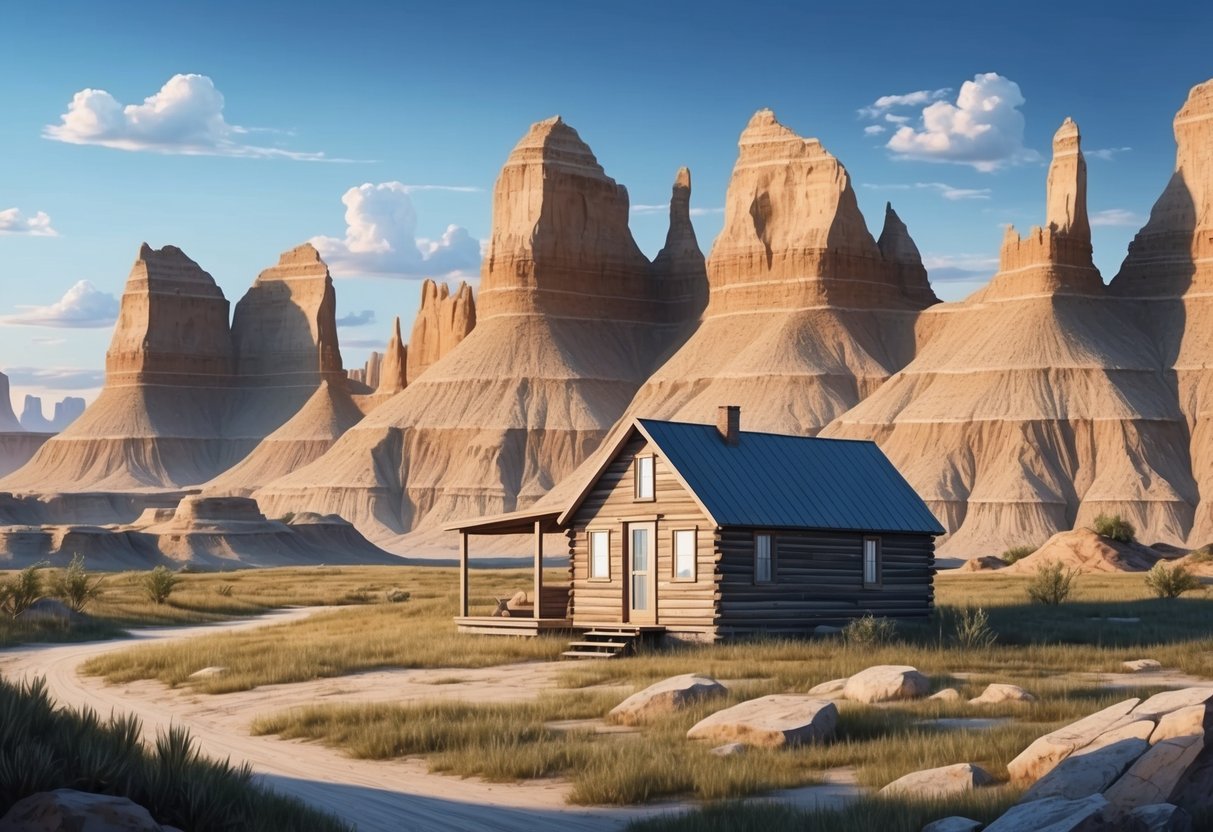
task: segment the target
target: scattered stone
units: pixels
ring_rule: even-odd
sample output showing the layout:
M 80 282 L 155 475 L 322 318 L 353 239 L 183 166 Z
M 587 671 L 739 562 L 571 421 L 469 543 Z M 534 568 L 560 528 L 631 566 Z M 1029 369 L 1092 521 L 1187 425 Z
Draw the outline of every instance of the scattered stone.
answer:
M 164 832 L 151 816 L 146 809 L 123 797 L 95 794 L 67 789 L 58 790 L 34 794 L 19 801 L 0 819 L 0 832 L 55 832 L 60 829 L 75 832 Z
M 1075 799 L 1102 792 L 1111 785 L 1150 747 L 1147 739 L 1155 725 L 1146 719 L 1121 726 L 1103 734 L 1091 743 L 1068 756 L 1033 784 L 1024 795 L 1024 800 L 1031 801 L 1049 797 Z
M 214 677 L 222 674 L 226 672 L 228 668 L 221 666 L 208 666 L 192 673 L 187 677 L 190 679 L 204 679 Z
M 875 666 L 866 669 L 848 679 L 842 693 L 849 700 L 867 703 L 875 703 L 919 698 L 927 695 L 930 688 L 929 679 L 912 666 Z
M 1055 797 L 1021 803 L 1013 807 L 985 828 L 984 832 L 1074 832 L 1102 832 L 1105 828 L 1104 815 L 1109 803 L 1100 794 L 1093 794 L 1080 799 L 1071 800 Z
M 951 797 L 962 794 L 975 788 L 991 784 L 994 780 L 989 773 L 980 767 L 970 763 L 962 763 L 910 773 L 890 783 L 880 790 L 881 795 L 906 795 L 924 798 L 940 798 Z
M 960 700 L 960 694 L 955 688 L 944 688 L 928 697 L 931 700 L 949 702 L 955 702 Z
M 748 746 L 740 742 L 731 742 L 713 748 L 710 753 L 720 757 L 726 757 L 735 756 L 743 754 L 747 751 Z
M 721 696 L 727 693 L 727 689 L 717 681 L 707 676 L 692 674 L 684 674 L 660 681 L 630 696 L 610 711 L 610 717 L 626 724 L 643 721 L 654 716 L 672 713 L 704 699 Z
M 1038 780 L 1050 771 L 1061 761 L 1078 749 L 1088 745 L 1105 733 L 1138 720 L 1128 715 L 1142 700 L 1133 698 L 1111 706 L 1039 738 L 1007 765 L 1012 784 L 1027 785 Z
M 821 696 L 842 693 L 847 683 L 848 678 L 842 678 L 824 682 L 815 686 L 809 690 L 809 695 Z
M 1124 832 L 1191 832 L 1193 825 L 1191 816 L 1184 809 L 1168 803 L 1161 803 L 1138 807 L 1125 815 L 1123 825 Z
M 951 816 L 929 823 L 920 832 L 975 832 L 982 827 L 982 822 L 959 816 Z
M 1160 662 L 1152 659 L 1140 659 L 1122 662 L 1122 667 L 1129 672 L 1152 672 L 1160 670 L 1162 666 Z
M 805 695 L 787 694 L 775 694 L 744 702 L 712 714 L 692 727 L 687 734 L 688 739 L 701 739 L 725 743 L 736 742 L 759 747 L 775 747 L 792 746 L 828 740 L 832 737 L 836 726 L 838 712 L 833 702 Z
M 981 695 L 969 700 L 969 704 L 994 704 L 1006 702 L 1022 702 L 1026 703 L 1035 701 L 1036 697 L 1020 686 L 1009 684 L 995 683 L 987 686 Z

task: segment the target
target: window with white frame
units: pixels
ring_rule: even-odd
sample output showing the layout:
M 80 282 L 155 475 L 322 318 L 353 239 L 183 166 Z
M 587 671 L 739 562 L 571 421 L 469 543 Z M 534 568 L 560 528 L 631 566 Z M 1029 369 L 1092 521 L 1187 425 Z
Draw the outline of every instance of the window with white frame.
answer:
M 610 576 L 609 565 L 609 530 L 595 530 L 589 532 L 589 578 L 596 580 L 609 580 Z
M 674 552 L 673 577 L 677 580 L 696 581 L 696 563 L 697 535 L 694 529 L 673 531 Z
M 764 533 L 755 535 L 755 552 L 754 579 L 756 583 L 772 583 L 774 571 L 774 562 L 773 539 L 772 535 Z
M 880 539 L 868 537 L 863 540 L 863 582 L 865 587 L 879 587 L 881 583 L 881 564 Z
M 655 500 L 654 481 L 654 456 L 637 456 L 635 463 L 635 500 L 650 501 Z

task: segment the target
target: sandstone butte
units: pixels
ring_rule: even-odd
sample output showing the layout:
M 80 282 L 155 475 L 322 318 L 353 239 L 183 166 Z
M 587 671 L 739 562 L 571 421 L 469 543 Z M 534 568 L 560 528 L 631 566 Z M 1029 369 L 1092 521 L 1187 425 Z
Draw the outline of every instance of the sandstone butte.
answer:
M 1152 209 L 1149 219 L 1133 241 L 1118 273 L 1110 283 L 1110 293 L 1125 300 L 1135 316 L 1148 326 L 1153 348 L 1178 387 L 1178 404 L 1191 435 L 1188 458 L 1195 477 L 1194 510 L 1186 542 L 1197 547 L 1213 541 L 1213 370 L 1209 366 L 1213 350 L 1213 79 L 1194 87 L 1173 121 L 1177 152 L 1174 174 Z
M 0 481 L 1 489 L 20 492 L 114 492 L 168 489 L 203 483 L 235 464 L 302 407 L 322 385 L 345 383 L 336 339 L 335 298 L 327 267 L 309 244 L 283 254 L 278 265 L 262 273 L 239 305 L 229 328 L 229 304 L 210 275 L 175 246 L 154 250 L 144 243 L 128 278 L 106 362 L 106 381 L 98 398 L 69 428 L 46 443 L 25 466 Z
M 46 433 L 31 431 L 22 425 L 12 410 L 8 377 L 0 372 L 0 477 L 24 465 L 35 453 L 48 438 Z
M 534 124 L 509 155 L 494 187 L 492 237 L 483 263 L 475 326 L 460 343 L 347 433 L 319 460 L 267 485 L 255 494 L 268 515 L 304 510 L 341 514 L 375 540 L 413 531 L 432 534 L 448 518 L 497 513 L 530 505 L 594 451 L 624 410 L 658 358 L 673 348 L 698 316 L 702 289 L 686 266 L 685 237 L 691 223 L 683 202 L 678 203 L 680 252 L 665 259 L 680 264 L 677 271 L 662 272 L 637 248 L 628 226 L 627 190 L 609 178 L 575 130 L 556 117 Z
M 54 404 L 52 417 L 47 419 L 44 413 L 42 400 L 39 396 L 26 395 L 20 421 L 21 427 L 25 430 L 33 432 L 52 433 L 60 432 L 73 422 L 84 411 L 86 404 L 83 398 L 68 396 Z
M 999 552 L 1013 544 L 1038 545 L 1055 533 L 1090 523 L 1099 513 L 1120 514 L 1135 524 L 1146 539 L 1180 543 L 1186 535 L 1195 491 L 1187 463 L 1186 424 L 1135 311 L 1109 295 L 1094 265 L 1086 206 L 1086 172 L 1077 125 L 1068 118 L 1055 134 L 1046 190 L 1046 223 L 1022 237 L 1009 227 L 1002 245 L 999 271 L 988 285 L 962 302 L 941 305 L 923 313 L 920 330 L 931 335 L 916 358 L 872 396 L 833 422 L 823 436 L 875 439 L 945 526 L 950 534 L 937 543 L 939 554 L 965 557 Z

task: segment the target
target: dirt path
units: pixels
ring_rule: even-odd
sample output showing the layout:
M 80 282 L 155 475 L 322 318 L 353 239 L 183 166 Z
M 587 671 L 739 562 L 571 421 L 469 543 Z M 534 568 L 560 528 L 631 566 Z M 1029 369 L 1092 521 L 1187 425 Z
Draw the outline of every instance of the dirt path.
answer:
M 250 763 L 265 783 L 354 822 L 361 832 L 383 830 L 458 830 L 462 832 L 557 832 L 564 830 L 620 830 L 632 819 L 685 808 L 686 804 L 624 808 L 574 808 L 567 805 L 568 783 L 556 780 L 501 784 L 430 774 L 422 760 L 384 761 L 356 760 L 318 744 L 249 736 L 249 725 L 256 714 L 319 701 L 402 701 L 453 696 L 480 701 L 517 701 L 553 689 L 559 663 L 526 663 L 493 668 L 381 671 L 297 684 L 265 686 L 252 691 L 214 696 L 164 688 L 162 684 L 148 681 L 112 686 L 97 678 L 80 676 L 76 670 L 89 658 L 142 643 L 170 641 L 219 632 L 231 632 L 293 621 L 323 611 L 323 607 L 275 612 L 256 619 L 199 627 L 138 630 L 132 639 L 64 645 L 42 645 L 0 650 L 0 673 L 9 678 L 45 675 L 52 695 L 62 704 L 91 706 L 104 715 L 112 711 L 136 713 L 149 735 L 172 724 L 184 723 L 207 755 Z M 831 804 L 842 798 L 834 789 L 817 787 L 778 796 L 799 803 Z

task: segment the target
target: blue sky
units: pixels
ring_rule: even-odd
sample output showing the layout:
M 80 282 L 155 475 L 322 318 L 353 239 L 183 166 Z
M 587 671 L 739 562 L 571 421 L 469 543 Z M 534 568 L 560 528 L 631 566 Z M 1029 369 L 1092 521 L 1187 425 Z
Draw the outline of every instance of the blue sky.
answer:
M 1208 46 L 1213 4 L 1154 4 L 1146 15 L 1125 4 L 932 4 L 930 9 L 854 3 L 831 13 L 814 4 L 625 2 L 305 3 L 27 3 L 6 7 L 0 29 L 0 299 L 0 367 L 12 376 L 16 396 L 96 393 L 115 302 L 140 243 L 179 245 L 215 277 L 233 303 L 282 250 L 320 236 L 335 273 L 362 274 L 338 279 L 339 314 L 356 324 L 340 330 L 347 366 L 357 366 L 386 337 L 393 314 L 411 322 L 423 274 L 476 273 L 475 248 L 490 232 L 492 186 L 500 165 L 530 123 L 557 113 L 579 130 L 609 174 L 628 187 L 633 204 L 632 227 L 640 246 L 652 256 L 664 240 L 666 216 L 663 206 L 677 167 L 692 168 L 697 232 L 706 254 L 717 232 L 738 134 L 754 110 L 766 106 L 801 135 L 816 136 L 848 167 L 872 232 L 878 234 L 884 201 L 891 198 L 930 265 L 937 293 L 950 300 L 965 296 L 992 274 L 1005 222 L 1024 229 L 1043 220 L 1045 164 L 1052 134 L 1067 114 L 1081 124 L 1088 161 L 1097 264 L 1109 280 L 1174 165 L 1171 120 L 1191 86 L 1213 76 Z M 927 154 L 933 136 L 922 111 L 930 106 L 960 133 L 962 84 L 990 73 L 999 77 L 977 90 L 1003 94 L 989 146 Z M 164 116 L 151 105 L 127 119 L 120 108 L 157 95 L 180 106 Z M 1006 105 L 1008 83 L 1018 86 L 1023 104 Z M 869 111 L 880 98 L 919 95 Z

